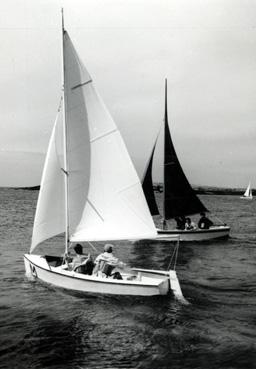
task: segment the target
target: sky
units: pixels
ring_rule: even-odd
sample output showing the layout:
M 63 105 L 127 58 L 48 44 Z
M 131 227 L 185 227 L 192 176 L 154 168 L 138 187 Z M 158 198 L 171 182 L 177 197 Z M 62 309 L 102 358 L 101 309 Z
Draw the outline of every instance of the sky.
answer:
M 48 143 L 58 107 L 61 93 L 61 7 L 64 7 L 65 26 L 81 59 L 93 78 L 96 87 L 120 130 L 136 169 L 141 179 L 159 129 L 163 127 L 164 105 L 164 79 L 168 78 L 168 109 L 171 134 L 180 162 L 191 184 L 226 187 L 246 187 L 249 181 L 256 188 L 256 2 L 252 0 L 48 0 L 8 0 L 0 5 L 0 43 L 1 47 L 0 70 L 0 167 L 1 171 L 0 186 L 33 186 L 39 184 Z M 162 181 L 162 141 L 160 136 L 154 167 L 154 181 Z

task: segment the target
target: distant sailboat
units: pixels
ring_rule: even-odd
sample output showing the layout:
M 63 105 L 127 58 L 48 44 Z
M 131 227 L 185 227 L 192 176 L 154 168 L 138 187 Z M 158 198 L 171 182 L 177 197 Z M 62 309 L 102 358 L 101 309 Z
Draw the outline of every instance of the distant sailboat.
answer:
M 67 256 L 71 242 L 81 242 L 115 240 L 131 240 L 145 238 L 155 238 L 157 233 L 143 193 L 141 184 L 119 131 L 93 85 L 92 79 L 80 60 L 68 35 L 62 25 L 63 49 L 63 87 L 62 108 L 63 118 L 60 125 L 56 119 L 47 151 L 35 217 L 30 253 L 24 255 L 25 269 L 28 276 L 33 277 L 55 286 L 80 292 L 138 296 L 165 295 L 172 291 L 177 298 L 183 297 L 175 270 L 171 269 L 166 271 L 135 268 L 121 272 L 122 279 L 118 280 L 95 275 L 88 275 L 69 270 L 63 257 L 31 254 L 35 248 L 45 240 L 64 232 L 66 236 L 65 252 Z M 60 135 L 63 142 L 60 149 L 57 144 Z
M 182 216 L 187 216 L 203 212 L 207 212 L 208 210 L 197 196 L 187 179 L 180 164 L 172 141 L 168 123 L 167 100 L 167 80 L 165 80 L 165 105 L 164 128 L 164 169 L 163 192 L 163 209 L 162 214 L 163 220 L 163 224 L 166 224 L 166 220 Z M 227 237 L 229 235 L 230 227 L 223 225 L 218 225 L 205 229 L 186 230 L 168 229 L 158 229 L 158 235 L 157 239 L 168 240 L 175 235 L 179 235 L 181 241 L 201 241 L 211 239 Z M 160 214 L 159 212 L 154 193 L 152 175 L 152 167 L 155 149 L 158 139 L 156 139 L 143 180 L 143 189 L 152 216 Z
M 239 197 L 242 199 L 252 200 L 253 199 L 251 186 L 250 181 L 248 185 L 248 186 L 243 196 Z

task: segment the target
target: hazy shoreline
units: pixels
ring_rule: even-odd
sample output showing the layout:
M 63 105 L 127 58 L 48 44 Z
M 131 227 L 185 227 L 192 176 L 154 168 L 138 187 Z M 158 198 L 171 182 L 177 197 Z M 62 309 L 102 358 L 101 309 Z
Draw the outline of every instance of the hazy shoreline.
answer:
M 192 186 L 196 193 L 196 194 L 207 195 L 235 195 L 240 196 L 244 194 L 245 189 L 237 188 L 223 188 L 211 186 Z M 38 191 L 40 188 L 40 186 L 34 186 L 30 187 L 15 187 L 13 188 L 18 190 L 20 190 L 18 189 L 33 191 Z M 163 187 L 161 183 L 157 184 L 154 184 L 154 190 L 157 192 L 162 192 L 162 187 Z M 252 190 L 253 195 L 255 194 L 255 190 Z
M 244 194 L 245 189 L 237 188 L 229 188 L 209 186 L 192 186 L 196 193 L 196 194 L 213 195 L 235 195 L 240 196 Z M 157 183 L 159 184 L 154 184 L 154 190 L 158 192 L 162 192 L 162 187 L 163 187 L 161 183 Z M 254 194 L 254 190 L 252 190 L 253 196 Z

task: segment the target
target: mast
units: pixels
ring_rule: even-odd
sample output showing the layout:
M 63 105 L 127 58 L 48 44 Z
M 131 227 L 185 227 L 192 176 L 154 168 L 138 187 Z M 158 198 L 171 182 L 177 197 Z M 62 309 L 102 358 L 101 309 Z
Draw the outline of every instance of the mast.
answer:
M 68 252 L 69 246 L 69 224 L 68 203 L 68 173 L 67 150 L 67 136 L 66 113 L 66 105 L 65 82 L 65 72 L 64 49 L 64 37 L 66 30 L 65 32 L 64 25 L 64 15 L 63 8 L 61 9 L 62 17 L 62 85 L 63 107 L 63 136 L 64 158 L 64 166 L 63 171 L 65 178 L 65 254 L 69 253 Z
M 166 154 L 166 138 L 165 140 L 166 134 L 166 127 L 168 127 L 168 120 L 167 101 L 167 78 L 165 78 L 165 104 L 164 123 L 164 156 L 163 175 L 163 224 L 162 222 L 163 230 L 166 225 L 166 219 L 165 198 L 166 190 L 165 182 L 165 178 Z

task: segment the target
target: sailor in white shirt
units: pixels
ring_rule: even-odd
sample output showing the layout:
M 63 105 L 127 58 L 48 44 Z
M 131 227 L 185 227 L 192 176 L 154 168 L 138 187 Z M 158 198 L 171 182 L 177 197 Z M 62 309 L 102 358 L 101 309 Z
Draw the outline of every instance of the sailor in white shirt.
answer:
M 126 265 L 113 255 L 113 245 L 107 243 L 104 247 L 104 252 L 97 256 L 96 260 L 95 258 L 95 263 L 96 265 L 94 269 L 93 274 L 98 274 L 99 276 L 99 271 L 107 276 L 111 276 L 118 273 L 121 276 L 119 272 L 113 272 L 116 267 L 122 268 Z M 122 278 L 117 278 L 120 279 Z

